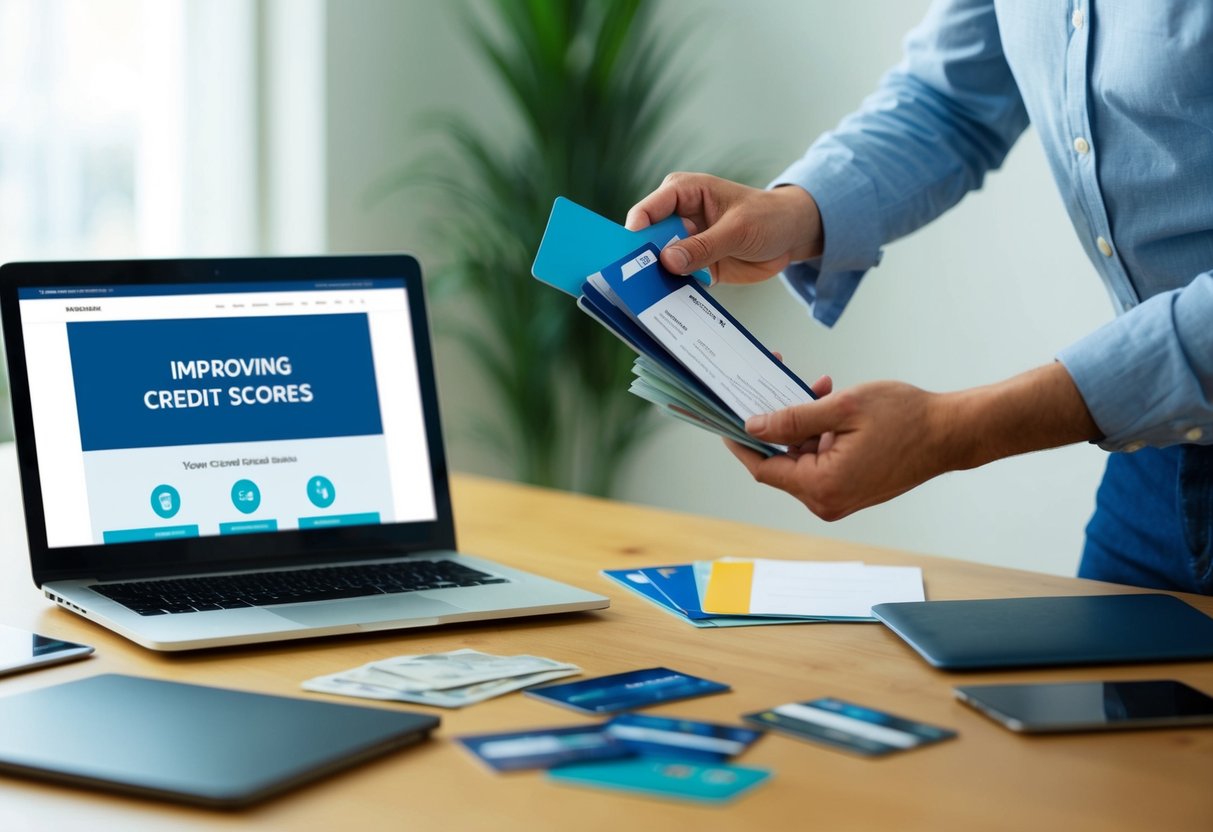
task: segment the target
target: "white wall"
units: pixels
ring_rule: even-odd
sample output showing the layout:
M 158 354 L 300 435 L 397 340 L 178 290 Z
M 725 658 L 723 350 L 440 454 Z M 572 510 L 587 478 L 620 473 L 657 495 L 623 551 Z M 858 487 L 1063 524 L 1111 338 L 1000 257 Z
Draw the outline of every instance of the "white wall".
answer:
M 888 247 L 883 264 L 868 275 L 850 307 L 833 331 L 816 325 L 775 281 L 757 288 L 720 290 L 725 303 L 807 378 L 830 372 L 839 387 L 879 378 L 901 379 L 936 391 L 989 383 L 1050 360 L 1056 350 L 1112 316 L 1101 285 L 1079 250 L 1033 134 L 1027 134 L 988 185 L 933 226 Z M 787 496 L 754 484 L 714 438 L 680 425 L 662 424 L 623 477 L 622 498 L 817 534 L 1064 574 L 1073 573 L 1103 461 L 1102 451 L 1084 446 L 1027 456 L 940 478 L 896 500 L 833 524 L 820 522 Z M 926 0 L 870 0 L 845 4 L 821 0 L 697 0 L 693 3 L 665 0 L 663 25 L 690 41 L 696 91 L 683 106 L 669 140 L 685 148 L 686 159 L 727 158 L 741 151 L 762 161 L 764 175 L 773 176 L 859 101 L 898 56 L 901 35 L 921 16 Z M 443 259 L 425 231 L 425 199 L 400 195 L 368 207 L 362 197 L 382 174 L 434 145 L 418 133 L 419 114 L 436 106 L 461 109 L 486 123 L 498 123 L 504 110 L 474 55 L 459 40 L 455 4 L 408 0 L 328 4 L 328 238 L 332 250 L 412 249 L 431 262 Z M 468 440 L 465 414 L 484 402 L 456 345 L 439 343 L 439 363 L 452 460 L 462 470 L 503 474 L 502 462 Z

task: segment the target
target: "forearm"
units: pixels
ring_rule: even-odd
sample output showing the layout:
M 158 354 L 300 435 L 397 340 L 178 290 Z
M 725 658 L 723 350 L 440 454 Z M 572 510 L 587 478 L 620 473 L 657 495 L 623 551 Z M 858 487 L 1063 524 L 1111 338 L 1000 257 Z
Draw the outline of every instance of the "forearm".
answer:
M 771 184 L 797 184 L 812 194 L 818 204 L 826 242 L 817 259 L 794 263 L 784 273 L 789 288 L 810 305 L 814 317 L 829 327 L 837 321 L 866 271 L 880 263 L 883 246 L 934 219 L 982 183 L 985 173 L 999 166 L 1027 123 L 1027 115 L 1013 77 L 1003 55 L 994 3 L 989 0 L 949 0 L 933 4 L 924 22 L 907 37 L 904 62 L 890 72 L 860 108 L 817 142 Z
M 1103 434 L 1100 446 L 1109 451 L 1131 450 L 1145 446 L 1164 447 L 1180 443 L 1213 443 L 1213 312 L 1213 271 L 1197 275 L 1185 288 L 1152 297 L 1059 353 L 1058 358 L 1072 376 Z
M 940 436 L 947 470 L 967 469 L 1018 454 L 1101 438 L 1101 434 L 1073 380 L 1062 363 L 1054 362 L 991 385 L 940 395 L 935 409 L 937 414 L 935 435 Z

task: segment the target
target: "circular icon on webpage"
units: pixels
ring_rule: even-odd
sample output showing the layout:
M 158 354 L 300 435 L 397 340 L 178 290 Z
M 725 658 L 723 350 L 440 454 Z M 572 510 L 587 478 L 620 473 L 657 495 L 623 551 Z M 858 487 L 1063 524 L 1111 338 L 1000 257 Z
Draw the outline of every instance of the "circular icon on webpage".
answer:
M 335 501 L 335 489 L 331 481 L 326 477 L 317 475 L 308 480 L 307 493 L 310 501 L 319 508 L 327 508 Z
M 180 508 L 180 496 L 176 489 L 166 484 L 162 484 L 154 488 L 151 494 L 151 505 L 155 513 L 161 518 L 168 519 L 176 515 Z
M 260 504 L 261 496 L 258 486 L 249 479 L 240 479 L 232 486 L 231 498 L 237 510 L 245 514 L 250 514 L 256 511 Z

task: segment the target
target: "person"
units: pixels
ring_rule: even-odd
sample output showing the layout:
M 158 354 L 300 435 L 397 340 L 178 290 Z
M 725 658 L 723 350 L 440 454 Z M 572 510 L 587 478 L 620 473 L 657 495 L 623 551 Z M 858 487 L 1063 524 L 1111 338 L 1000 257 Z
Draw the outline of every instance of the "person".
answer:
M 1143 3 L 1126 0 L 935 0 L 922 23 L 907 36 L 904 57 L 856 112 L 818 140 L 767 189 L 755 189 L 704 174 L 675 173 L 629 211 L 627 227 L 638 229 L 676 213 L 687 220 L 692 235 L 662 251 L 662 265 L 680 274 L 709 266 L 716 280 L 752 284 L 782 271 L 786 285 L 810 304 L 814 318 L 828 326 L 837 320 L 866 271 L 881 261 L 881 245 L 911 232 L 947 210 L 999 165 L 1030 122 L 1036 129 L 1079 239 L 1117 307 L 1118 318 L 1061 351 L 1054 362 L 989 386 L 937 394 L 891 380 L 834 391 L 828 376 L 813 385 L 821 399 L 748 420 L 745 430 L 764 441 L 790 445 L 790 453 L 767 458 L 730 441 L 730 449 L 758 481 L 790 492 L 822 519 L 832 520 L 894 497 L 941 473 L 977 466 L 1015 454 L 1089 440 L 1110 452 L 1087 531 L 1079 576 L 1149 587 L 1213 593 L 1213 150 L 1213 4 L 1171 0 Z

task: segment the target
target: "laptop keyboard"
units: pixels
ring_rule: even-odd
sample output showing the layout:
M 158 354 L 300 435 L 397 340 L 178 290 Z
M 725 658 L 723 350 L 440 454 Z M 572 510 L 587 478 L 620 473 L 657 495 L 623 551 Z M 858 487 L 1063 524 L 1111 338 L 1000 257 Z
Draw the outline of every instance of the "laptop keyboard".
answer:
M 144 616 L 274 605 L 505 583 L 509 579 L 494 576 L 449 560 L 429 561 L 411 561 L 294 570 L 93 585 L 93 590 Z

